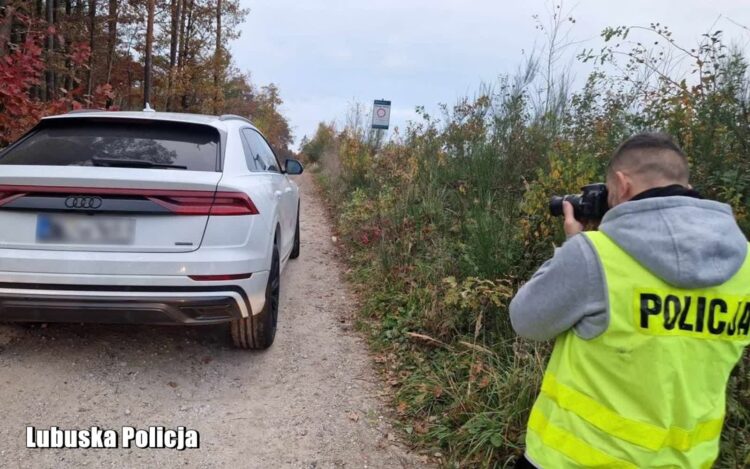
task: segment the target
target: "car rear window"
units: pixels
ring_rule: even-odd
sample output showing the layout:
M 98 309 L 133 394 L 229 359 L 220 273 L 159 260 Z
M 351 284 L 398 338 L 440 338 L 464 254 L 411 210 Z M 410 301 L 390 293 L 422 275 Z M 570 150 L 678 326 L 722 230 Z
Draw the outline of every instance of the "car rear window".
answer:
M 101 165 L 101 161 L 124 160 L 154 164 L 153 169 L 173 166 L 195 171 L 217 171 L 219 140 L 219 132 L 212 127 L 196 124 L 133 120 L 128 121 L 72 119 L 43 121 L 36 130 L 0 155 L 0 164 L 19 165 L 89 166 Z M 128 166 L 116 163 L 111 166 Z

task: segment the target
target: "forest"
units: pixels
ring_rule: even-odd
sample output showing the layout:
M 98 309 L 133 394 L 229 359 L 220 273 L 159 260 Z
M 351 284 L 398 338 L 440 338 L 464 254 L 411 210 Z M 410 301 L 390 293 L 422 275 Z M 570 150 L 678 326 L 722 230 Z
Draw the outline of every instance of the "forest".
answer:
M 238 0 L 45 0 L 24 1 L 0 0 L 0 148 L 19 137 L 43 116 L 84 108 L 116 110 L 141 110 L 147 105 L 158 111 L 240 115 L 251 118 L 258 128 L 263 131 L 282 158 L 290 153 L 289 146 L 293 140 L 289 124 L 279 111 L 282 101 L 279 89 L 273 83 L 259 87 L 252 83 L 249 73 L 234 66 L 228 43 L 240 37 L 239 26 L 250 12 L 240 7 Z

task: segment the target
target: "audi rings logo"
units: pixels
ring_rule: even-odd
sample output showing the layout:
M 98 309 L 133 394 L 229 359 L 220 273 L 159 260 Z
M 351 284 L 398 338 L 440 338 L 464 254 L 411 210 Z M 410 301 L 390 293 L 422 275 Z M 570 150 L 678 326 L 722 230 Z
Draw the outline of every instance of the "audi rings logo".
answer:
M 96 196 L 70 196 L 65 199 L 65 207 L 73 209 L 96 209 L 100 208 L 103 202 L 101 198 Z

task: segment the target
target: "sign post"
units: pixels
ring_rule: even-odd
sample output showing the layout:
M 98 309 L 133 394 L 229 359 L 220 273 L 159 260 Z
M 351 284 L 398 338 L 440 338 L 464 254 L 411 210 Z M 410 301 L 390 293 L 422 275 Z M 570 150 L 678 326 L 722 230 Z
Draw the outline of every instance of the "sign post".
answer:
M 381 100 L 375 100 L 374 102 L 372 116 L 372 129 L 388 130 L 389 126 L 391 101 Z

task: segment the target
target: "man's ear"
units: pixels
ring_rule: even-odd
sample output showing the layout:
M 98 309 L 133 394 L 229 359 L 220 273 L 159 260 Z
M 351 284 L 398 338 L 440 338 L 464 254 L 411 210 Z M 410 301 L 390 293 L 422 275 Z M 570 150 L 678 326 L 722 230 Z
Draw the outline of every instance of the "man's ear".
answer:
M 629 177 L 621 171 L 615 171 L 615 177 L 617 180 L 617 196 L 619 201 L 622 202 L 629 200 L 634 194 L 632 194 L 632 183 Z

